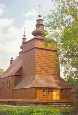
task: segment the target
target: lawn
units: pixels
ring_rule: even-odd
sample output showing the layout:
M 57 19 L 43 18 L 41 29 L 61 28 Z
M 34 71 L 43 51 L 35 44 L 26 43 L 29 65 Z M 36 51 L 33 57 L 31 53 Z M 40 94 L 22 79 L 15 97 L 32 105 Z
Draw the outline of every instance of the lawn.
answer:
M 61 107 L 61 108 L 49 106 L 44 106 L 40 105 L 42 106 L 38 105 L 40 106 L 36 105 L 38 106 L 33 105 L 29 106 L 18 106 L 4 105 L 0 105 L 0 115 L 77 115 L 74 113 L 72 113 L 72 109 L 68 107 Z

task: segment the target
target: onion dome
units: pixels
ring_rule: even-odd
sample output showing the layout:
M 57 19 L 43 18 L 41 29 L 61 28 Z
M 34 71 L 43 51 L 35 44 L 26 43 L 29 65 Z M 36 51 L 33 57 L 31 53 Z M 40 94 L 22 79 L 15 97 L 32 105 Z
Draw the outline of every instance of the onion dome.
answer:
M 32 33 L 32 35 L 37 36 L 44 36 L 44 32 L 45 32 L 44 28 L 43 19 L 41 15 L 38 15 L 38 19 L 36 21 L 36 31 L 35 29 Z

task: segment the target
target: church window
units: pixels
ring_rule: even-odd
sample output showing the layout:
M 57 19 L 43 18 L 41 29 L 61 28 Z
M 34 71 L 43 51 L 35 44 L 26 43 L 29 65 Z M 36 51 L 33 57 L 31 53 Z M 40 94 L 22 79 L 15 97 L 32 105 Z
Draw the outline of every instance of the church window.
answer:
M 59 100 L 60 98 L 60 90 L 53 90 L 53 100 Z
M 52 91 L 49 89 L 43 89 L 43 94 L 44 96 L 49 95 L 49 93 Z

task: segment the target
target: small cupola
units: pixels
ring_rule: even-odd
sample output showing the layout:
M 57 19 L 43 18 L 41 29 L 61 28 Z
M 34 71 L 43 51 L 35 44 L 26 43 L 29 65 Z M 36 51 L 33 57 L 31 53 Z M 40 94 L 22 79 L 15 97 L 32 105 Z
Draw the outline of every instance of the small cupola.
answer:
M 44 32 L 45 32 L 44 28 L 43 19 L 41 15 L 38 15 L 38 19 L 36 21 L 36 31 L 35 29 L 32 33 L 32 35 L 37 36 L 44 36 Z
M 10 64 L 12 64 L 14 60 L 13 61 L 13 57 L 11 57 L 10 62 Z

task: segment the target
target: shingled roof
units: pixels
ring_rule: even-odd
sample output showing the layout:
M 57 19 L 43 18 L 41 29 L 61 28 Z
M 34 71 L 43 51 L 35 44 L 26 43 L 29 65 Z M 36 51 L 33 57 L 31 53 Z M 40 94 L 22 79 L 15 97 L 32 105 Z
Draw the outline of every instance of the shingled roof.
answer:
M 3 74 L 1 77 L 1 78 L 8 77 L 15 75 L 18 70 L 22 67 L 22 60 L 20 56 L 18 56 L 9 67 Z
M 61 78 L 56 79 L 58 78 L 55 76 L 44 76 L 46 77 L 42 76 L 44 77 L 38 76 L 34 76 L 34 78 L 32 81 L 31 79 L 29 83 L 26 79 L 23 79 L 21 83 L 16 86 L 15 89 L 19 89 L 22 88 L 20 89 L 26 88 L 37 87 L 41 88 L 39 87 L 43 87 L 56 88 L 70 88 L 72 87 Z

